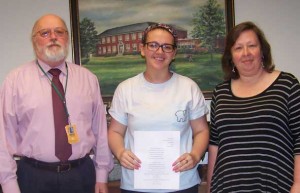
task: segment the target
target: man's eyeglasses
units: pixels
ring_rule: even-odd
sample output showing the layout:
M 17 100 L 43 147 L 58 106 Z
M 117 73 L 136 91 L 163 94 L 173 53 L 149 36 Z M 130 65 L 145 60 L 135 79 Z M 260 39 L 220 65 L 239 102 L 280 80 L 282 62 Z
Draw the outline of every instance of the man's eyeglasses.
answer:
M 176 45 L 170 44 L 164 44 L 160 45 L 159 43 L 155 42 L 149 42 L 145 43 L 147 47 L 148 50 L 152 51 L 156 51 L 161 47 L 163 51 L 163 52 L 168 53 L 170 53 L 174 51 L 176 47 L 174 46 Z
M 54 28 L 53 31 L 55 35 L 55 36 L 60 38 L 65 37 L 65 34 L 67 34 L 67 30 L 66 30 L 63 28 L 57 27 L 59 28 Z M 41 30 L 35 33 L 37 34 L 33 35 L 36 36 L 38 33 L 41 37 L 45 38 L 49 38 L 51 36 L 52 30 L 53 29 L 43 29 Z

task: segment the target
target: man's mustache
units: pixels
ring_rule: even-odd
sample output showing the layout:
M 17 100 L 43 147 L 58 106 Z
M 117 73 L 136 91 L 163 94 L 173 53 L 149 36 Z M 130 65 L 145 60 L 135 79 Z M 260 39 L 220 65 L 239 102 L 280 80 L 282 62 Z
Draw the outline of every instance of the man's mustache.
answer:
M 58 42 L 51 42 L 46 45 L 48 47 L 56 46 L 61 47 L 63 46 Z

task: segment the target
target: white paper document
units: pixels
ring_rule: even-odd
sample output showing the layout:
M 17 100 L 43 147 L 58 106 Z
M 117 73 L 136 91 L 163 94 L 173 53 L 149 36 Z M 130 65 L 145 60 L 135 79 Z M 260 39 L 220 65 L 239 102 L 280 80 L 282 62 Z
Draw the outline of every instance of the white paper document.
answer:
M 179 178 L 180 172 L 176 173 L 171 169 L 173 169 L 172 165 L 177 158 L 179 157 L 180 153 L 180 131 L 134 131 L 134 152 L 137 157 L 142 161 L 141 166 L 138 170 L 134 170 L 134 189 L 172 189 L 176 190 L 179 189 Z

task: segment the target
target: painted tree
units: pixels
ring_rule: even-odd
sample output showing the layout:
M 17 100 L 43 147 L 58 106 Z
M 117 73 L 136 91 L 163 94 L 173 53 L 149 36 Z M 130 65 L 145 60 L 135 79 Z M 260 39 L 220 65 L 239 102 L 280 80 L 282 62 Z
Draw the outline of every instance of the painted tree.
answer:
M 197 12 L 193 14 L 193 29 L 191 33 L 192 37 L 200 39 L 202 46 L 203 46 L 208 49 L 209 54 L 210 52 L 211 58 L 211 63 L 213 60 L 213 55 L 217 50 L 217 43 L 218 39 L 225 36 L 225 24 L 224 11 L 220 8 L 220 4 L 218 4 L 217 0 L 208 0 L 204 5 L 200 6 Z
M 97 44 L 99 39 L 97 30 L 96 30 L 94 22 L 87 18 L 84 18 L 80 23 L 80 44 L 82 63 L 87 63 L 85 62 L 89 61 L 89 55 L 95 53 L 96 49 L 96 44 Z

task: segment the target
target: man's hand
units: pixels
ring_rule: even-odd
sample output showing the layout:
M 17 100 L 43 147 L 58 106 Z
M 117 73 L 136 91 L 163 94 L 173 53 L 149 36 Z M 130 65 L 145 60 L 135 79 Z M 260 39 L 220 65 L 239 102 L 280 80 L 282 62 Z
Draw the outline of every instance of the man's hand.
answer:
M 108 193 L 108 188 L 107 183 L 103 183 L 97 182 L 95 186 L 95 193 Z

